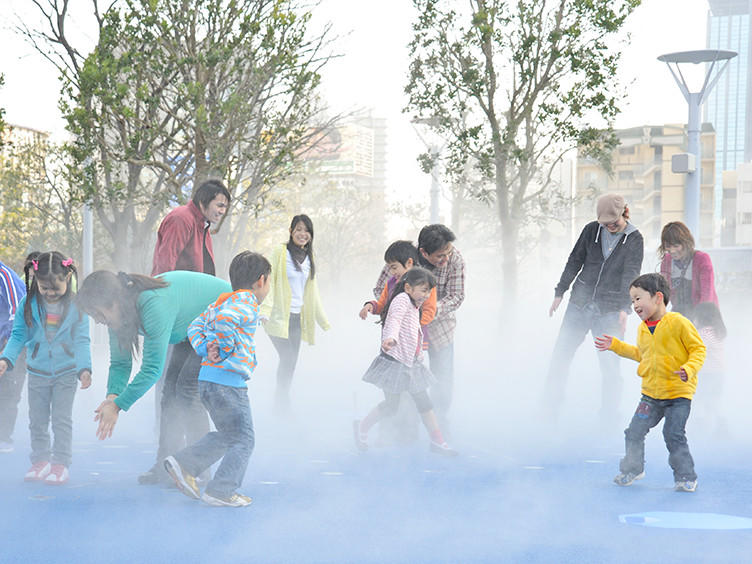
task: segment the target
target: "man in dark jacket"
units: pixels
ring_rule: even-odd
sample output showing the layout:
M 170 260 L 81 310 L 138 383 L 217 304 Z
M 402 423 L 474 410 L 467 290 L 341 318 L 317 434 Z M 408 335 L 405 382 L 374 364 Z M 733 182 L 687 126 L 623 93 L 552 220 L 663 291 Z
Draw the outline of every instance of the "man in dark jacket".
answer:
M 640 273 L 643 257 L 643 237 L 629 221 L 629 211 L 623 197 L 615 194 L 606 194 L 597 200 L 597 220 L 587 224 L 582 231 L 570 255 L 555 291 L 555 296 L 549 311 L 550 317 L 557 310 L 566 291 L 574 281 L 570 298 L 552 356 L 546 392 L 549 415 L 556 417 L 562 403 L 570 365 L 576 351 L 589 332 L 595 337 L 604 334 L 623 336 L 628 313 L 632 310 L 628 286 Z M 605 424 L 619 407 L 622 384 L 617 356 L 598 354 L 603 379 L 601 411 L 601 419 Z
M 0 378 L 0 452 L 11 452 L 15 449 L 11 437 L 15 426 L 19 404 L 26 375 L 26 368 L 24 362 L 20 359 L 12 371 L 6 372 L 4 376 Z M 10 335 L 15 315 L 22 312 L 17 311 L 19 303 L 26 294 L 26 287 L 18 275 L 10 268 L 0 261 L 0 352 L 4 349 Z
M 193 195 L 192 201 L 185 205 L 177 207 L 167 214 L 160 225 L 153 258 L 152 276 L 174 270 L 187 270 L 215 275 L 215 266 L 211 235 L 209 231 L 211 224 L 219 222 L 228 209 L 231 196 L 226 187 L 218 180 L 208 180 L 200 185 Z

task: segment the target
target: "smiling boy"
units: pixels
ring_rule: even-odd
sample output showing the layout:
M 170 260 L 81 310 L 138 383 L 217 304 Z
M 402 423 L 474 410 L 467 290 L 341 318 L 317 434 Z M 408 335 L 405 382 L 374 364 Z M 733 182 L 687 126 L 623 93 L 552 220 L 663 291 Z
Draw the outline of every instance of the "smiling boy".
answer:
M 670 292 L 667 280 L 657 272 L 640 276 L 631 283 L 629 291 L 633 308 L 643 322 L 639 325 L 636 346 L 625 343 L 612 336 L 604 335 L 595 339 L 595 347 L 601 351 L 611 350 L 619 355 L 639 362 L 637 373 L 642 379 L 640 402 L 625 434 L 625 455 L 620 464 L 620 473 L 613 479 L 617 485 L 627 486 L 644 477 L 644 441 L 648 431 L 665 418 L 663 433 L 669 455 L 669 463 L 673 470 L 676 491 L 694 492 L 698 482 L 686 437 L 685 429 L 697 383 L 697 375 L 705 359 L 706 349 L 694 325 L 680 313 L 666 311 Z

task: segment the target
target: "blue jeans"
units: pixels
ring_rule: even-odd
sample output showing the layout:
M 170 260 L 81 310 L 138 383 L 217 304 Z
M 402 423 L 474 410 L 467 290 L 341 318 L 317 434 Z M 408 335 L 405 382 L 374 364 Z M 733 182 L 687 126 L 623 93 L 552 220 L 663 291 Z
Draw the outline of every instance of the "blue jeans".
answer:
M 290 389 L 299 355 L 302 334 L 301 319 L 300 314 L 295 314 L 291 313 L 289 318 L 288 327 L 288 338 L 270 336 L 271 341 L 278 353 L 279 357 L 279 362 L 277 372 L 276 404 L 278 408 L 285 409 L 289 408 L 290 398 Z
M 664 418 L 663 435 L 669 454 L 669 464 L 673 470 L 674 480 L 679 481 L 696 480 L 697 476 L 694 470 L 694 463 L 690 453 L 686 437 L 685 428 L 691 407 L 691 400 L 684 398 L 659 400 L 643 395 L 629 426 L 625 431 L 625 456 L 620 463 L 621 472 L 639 474 L 644 470 L 644 440 L 649 431 Z
M 576 352 L 589 332 L 595 337 L 604 334 L 624 338 L 619 323 L 619 312 L 601 313 L 595 304 L 580 306 L 574 304 L 570 301 L 563 318 L 562 325 L 552 355 L 546 386 L 547 406 L 552 415 L 556 413 L 563 401 L 571 363 Z M 618 408 L 621 400 L 622 383 L 619 366 L 619 356 L 609 351 L 597 353 L 602 377 L 602 391 L 601 414 L 604 418 Z
M 69 468 L 72 461 L 72 410 L 78 379 L 74 372 L 66 375 L 50 378 L 43 377 L 32 374 L 28 374 L 28 393 L 31 445 L 31 462 L 49 461 L 53 464 L 61 464 Z M 55 438 L 51 445 L 50 424 Z
M 230 387 L 211 382 L 199 381 L 199 392 L 202 403 L 206 408 L 216 428 L 215 432 L 210 432 L 194 444 L 175 454 L 175 459 L 191 475 L 197 476 L 221 458 L 222 460 L 211 481 L 207 484 L 206 492 L 212 496 L 227 499 L 233 495 L 242 483 L 255 442 L 255 438 L 250 404 L 247 389 Z

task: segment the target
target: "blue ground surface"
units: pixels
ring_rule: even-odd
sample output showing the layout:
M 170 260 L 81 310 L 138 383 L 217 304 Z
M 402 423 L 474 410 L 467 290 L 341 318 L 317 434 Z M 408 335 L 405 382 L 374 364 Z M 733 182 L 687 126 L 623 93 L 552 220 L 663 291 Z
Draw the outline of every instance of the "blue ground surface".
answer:
M 3 540 L 0 561 L 25 563 L 152 562 L 671 562 L 748 562 L 752 553 L 752 531 L 649 527 L 620 522 L 619 516 L 663 511 L 682 525 L 682 513 L 708 513 L 752 517 L 749 457 L 724 457 L 709 447 L 695 447 L 701 486 L 695 494 L 674 493 L 660 434 L 649 441 L 647 478 L 627 489 L 611 485 L 619 454 L 595 440 L 565 449 L 538 449 L 534 443 L 512 449 L 475 447 L 456 437 L 463 454 L 454 460 L 429 454 L 422 440 L 410 445 L 375 448 L 364 455 L 355 453 L 348 439 L 349 421 L 342 417 L 342 440 L 295 444 L 296 433 L 260 434 L 243 489 L 255 499 L 248 508 L 212 508 L 184 496 L 175 489 L 136 485 L 136 475 L 151 465 L 154 449 L 149 436 L 102 442 L 76 442 L 71 481 L 63 487 L 23 483 L 21 478 L 27 467 L 27 442 L 20 438 L 17 451 L 0 457 L 0 529 Z

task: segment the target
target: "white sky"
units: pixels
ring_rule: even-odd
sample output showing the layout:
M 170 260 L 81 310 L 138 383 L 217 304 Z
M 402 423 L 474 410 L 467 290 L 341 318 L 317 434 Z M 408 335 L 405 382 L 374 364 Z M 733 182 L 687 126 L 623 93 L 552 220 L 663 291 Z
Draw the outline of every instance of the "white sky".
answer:
M 322 0 L 314 24 L 327 19 L 334 23 L 335 33 L 342 36 L 338 49 L 344 56 L 331 63 L 324 76 L 324 93 L 333 109 L 340 111 L 360 107 L 372 107 L 376 116 L 387 118 L 389 127 L 388 182 L 393 197 L 410 193 L 426 200 L 430 178 L 419 171 L 415 158 L 422 147 L 402 110 L 405 100 L 403 93 L 407 72 L 407 45 L 411 35 L 412 8 L 409 0 L 383 0 L 379 2 L 344 0 Z M 688 118 L 686 104 L 664 64 L 655 60 L 658 55 L 669 52 L 705 48 L 707 0 L 645 0 L 633 15 L 628 25 L 632 38 L 631 46 L 623 53 L 622 80 L 631 83 L 628 99 L 616 127 L 683 122 Z M 0 5 L 0 50 L 3 54 L 1 71 L 5 76 L 6 84 L 0 91 L 0 107 L 6 108 L 6 118 L 9 122 L 58 133 L 64 129 L 57 107 L 59 88 L 56 72 L 11 29 L 16 15 L 34 14 L 27 0 L 3 0 Z M 87 19 L 73 14 L 72 28 L 85 35 Z M 90 3 L 78 1 L 75 8 L 86 8 Z

